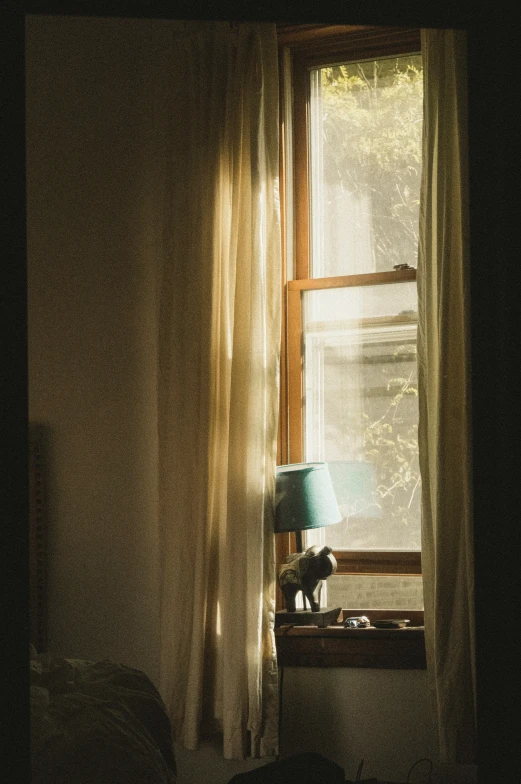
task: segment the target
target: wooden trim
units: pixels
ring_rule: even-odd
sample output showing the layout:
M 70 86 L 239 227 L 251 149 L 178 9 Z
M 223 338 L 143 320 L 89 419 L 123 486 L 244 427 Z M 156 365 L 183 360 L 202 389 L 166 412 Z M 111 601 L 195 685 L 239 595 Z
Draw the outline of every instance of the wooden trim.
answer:
M 399 638 L 407 633 L 412 638 L 422 638 L 424 635 L 424 628 L 411 626 L 398 629 L 380 629 L 373 627 L 368 627 L 364 629 L 359 629 L 345 628 L 343 625 L 339 624 L 325 627 L 288 625 L 281 626 L 274 630 L 276 636 L 284 637 L 346 639 L 362 637 L 368 639 L 376 639 L 380 640 L 385 639 Z M 378 610 L 378 618 L 383 617 Z M 397 617 L 397 611 L 394 611 L 394 617 Z
M 368 26 L 327 26 L 323 28 L 306 25 L 291 27 L 278 33 L 279 45 L 288 46 L 295 55 L 301 57 L 304 68 L 321 67 L 343 62 L 417 53 L 421 52 L 421 37 L 420 28 Z
M 294 173 L 294 230 L 295 278 L 309 278 L 310 251 L 309 184 L 308 114 L 309 80 L 307 71 L 301 60 L 298 56 L 293 58 L 292 76 L 293 84 L 293 151 Z
M 314 41 L 324 41 L 324 40 L 352 34 L 367 29 L 366 26 L 358 25 L 297 24 L 276 23 L 277 37 L 280 46 L 291 46 L 307 44 Z
M 306 69 L 325 67 L 341 63 L 399 56 L 419 54 L 421 50 L 420 31 L 412 29 L 398 29 L 393 35 L 380 32 L 376 34 L 367 30 L 348 37 L 337 38 L 322 42 L 320 46 L 308 45 L 305 59 Z
M 343 621 L 347 618 L 360 616 L 364 615 L 370 620 L 371 624 L 378 619 L 391 619 L 400 618 L 407 619 L 411 622 L 409 628 L 423 627 L 424 623 L 424 610 L 396 609 L 373 609 L 347 608 L 342 610 L 342 617 Z
M 279 419 L 277 453 L 277 463 L 281 465 L 287 463 L 288 457 L 288 415 L 287 382 L 286 336 L 287 328 L 286 298 L 284 294 L 287 275 L 287 249 L 286 245 L 287 231 L 286 199 L 287 195 L 285 185 L 287 176 L 285 110 L 285 87 L 283 53 L 279 50 L 279 112 L 280 132 L 279 155 L 279 186 L 281 233 L 281 337 Z
M 287 288 L 287 307 L 288 329 L 287 333 L 288 389 L 289 423 L 289 462 L 294 463 L 301 462 L 303 457 L 303 432 L 302 409 L 302 352 L 301 339 L 302 329 L 301 296 L 300 291 Z
M 281 627 L 275 630 L 278 663 L 280 667 L 352 667 L 398 669 L 426 669 L 426 662 L 424 632 L 422 628 L 384 629 L 345 629 L 341 627 L 328 627 L 322 630 L 315 627 Z
M 365 286 L 413 282 L 416 280 L 416 268 L 411 269 L 391 270 L 382 272 L 320 278 L 314 278 L 300 279 L 288 281 L 288 289 L 301 291 L 306 290 L 315 290 L 335 288 L 360 287 Z
M 421 576 L 421 552 L 409 551 L 352 551 L 340 550 L 333 553 L 337 562 L 337 574 L 350 574 L 354 575 L 367 574 L 415 576 Z

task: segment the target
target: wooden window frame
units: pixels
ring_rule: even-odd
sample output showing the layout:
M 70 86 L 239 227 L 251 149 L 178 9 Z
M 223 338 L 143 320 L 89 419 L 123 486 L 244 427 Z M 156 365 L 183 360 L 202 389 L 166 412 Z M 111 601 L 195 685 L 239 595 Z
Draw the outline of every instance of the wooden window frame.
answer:
M 378 27 L 309 25 L 293 26 L 284 24 L 277 26 L 281 56 L 281 195 L 284 250 L 286 246 L 284 232 L 293 231 L 293 279 L 287 280 L 287 260 L 283 252 L 283 326 L 281 360 L 281 412 L 279 432 L 279 464 L 301 462 L 303 458 L 301 318 L 302 292 L 330 288 L 416 281 L 416 269 L 410 269 L 325 278 L 310 278 L 309 172 L 308 133 L 309 69 L 343 62 L 421 52 L 420 30 L 413 28 L 384 28 Z M 336 574 L 416 575 L 421 576 L 421 553 L 406 551 L 334 551 L 338 566 Z M 292 200 L 293 215 L 292 228 L 285 225 L 284 206 L 288 172 L 285 156 L 287 130 L 284 121 L 284 104 L 283 53 L 284 46 L 289 49 L 291 61 L 292 138 L 293 161 Z M 295 550 L 295 534 L 278 534 L 276 538 L 277 566 L 281 564 L 288 553 Z M 282 607 L 280 590 L 277 595 L 277 606 Z M 401 615 L 410 611 L 392 611 Z

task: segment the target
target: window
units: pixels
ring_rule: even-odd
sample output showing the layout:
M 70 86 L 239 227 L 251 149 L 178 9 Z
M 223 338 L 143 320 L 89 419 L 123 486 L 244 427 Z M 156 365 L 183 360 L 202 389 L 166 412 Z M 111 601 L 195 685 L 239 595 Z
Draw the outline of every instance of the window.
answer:
M 328 605 L 362 609 L 379 608 L 421 610 L 420 493 L 417 434 L 418 412 L 416 361 L 417 298 L 416 281 L 423 100 L 422 65 L 418 30 L 372 28 L 325 28 L 304 42 L 290 39 L 284 57 L 285 109 L 283 115 L 287 281 L 285 285 L 285 327 L 280 462 L 328 461 L 343 519 L 341 523 L 308 534 L 307 543 L 323 542 L 332 546 L 338 563 L 338 573 L 327 580 Z M 279 560 L 285 554 L 279 544 Z

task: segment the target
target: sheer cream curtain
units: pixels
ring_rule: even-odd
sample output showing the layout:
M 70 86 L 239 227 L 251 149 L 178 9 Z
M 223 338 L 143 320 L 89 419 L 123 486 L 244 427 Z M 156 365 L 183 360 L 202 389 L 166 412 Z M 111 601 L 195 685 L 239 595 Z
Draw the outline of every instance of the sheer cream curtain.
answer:
M 165 247 L 160 293 L 159 356 L 159 436 L 161 584 L 161 689 L 171 716 L 175 739 L 194 750 L 203 732 L 222 731 L 226 759 L 277 753 L 277 674 L 274 635 L 275 585 L 272 518 L 277 429 L 280 326 L 280 234 L 278 192 L 278 82 L 277 45 L 274 24 L 192 23 L 177 37 L 174 54 L 179 65 L 177 104 L 173 110 L 171 159 L 165 205 Z
M 476 750 L 473 532 L 471 468 L 469 333 L 469 283 L 465 32 L 451 30 L 422 30 L 425 89 L 424 107 L 423 176 L 420 215 L 420 241 L 418 271 L 419 312 L 419 389 L 420 411 L 419 435 L 423 501 L 422 542 L 427 663 L 439 733 L 440 755 L 445 762 L 475 763 Z

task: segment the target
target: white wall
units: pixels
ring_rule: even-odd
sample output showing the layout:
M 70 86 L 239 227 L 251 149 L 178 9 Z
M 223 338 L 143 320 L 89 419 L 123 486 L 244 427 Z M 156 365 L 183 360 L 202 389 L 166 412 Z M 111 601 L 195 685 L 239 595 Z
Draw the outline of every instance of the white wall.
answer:
M 378 777 L 385 780 L 406 781 L 408 770 L 415 761 L 424 757 L 436 758 L 435 730 L 430 719 L 426 671 L 334 668 L 287 668 L 284 672 L 283 687 L 282 752 L 286 754 L 313 751 L 323 754 L 343 767 L 347 777 L 354 780 L 360 761 L 364 760 L 362 778 Z M 421 781 L 425 779 L 417 778 L 412 781 Z
M 158 603 L 155 366 L 155 310 L 156 270 L 153 261 L 155 218 L 152 193 L 155 173 L 146 154 L 152 118 L 148 104 L 146 46 L 152 25 L 130 21 L 29 17 L 27 25 L 27 144 L 30 421 L 42 424 L 48 429 L 50 485 L 49 645 L 58 654 L 91 658 L 111 657 L 145 670 L 158 680 Z
M 157 113 L 164 85 L 175 95 L 175 55 L 170 36 L 177 23 L 29 16 L 27 27 L 27 61 L 28 239 L 30 420 L 45 425 L 50 437 L 50 484 L 49 649 L 62 656 L 98 659 L 108 657 L 144 670 L 157 684 L 159 643 L 155 393 L 156 253 L 161 231 L 161 186 L 166 166 L 158 157 L 158 134 L 165 134 L 164 117 Z M 287 669 L 284 684 L 282 755 L 315 750 L 338 762 L 353 779 L 360 759 L 365 758 L 364 774 L 404 780 L 409 767 L 417 758 L 436 755 L 424 672 L 411 671 Z M 195 753 L 176 747 L 181 784 L 225 784 L 237 772 L 259 765 L 259 761 L 223 761 L 217 741 L 208 741 Z M 148 144 L 154 134 L 155 155 Z
M 475 766 L 457 766 L 440 764 L 437 757 L 436 734 L 430 715 L 426 671 L 331 668 L 285 668 L 283 676 L 283 691 L 280 753 L 282 757 L 307 752 L 318 752 L 343 767 L 347 779 L 355 780 L 359 764 L 363 759 L 362 780 L 374 777 L 384 781 L 406 782 L 409 771 L 416 762 L 427 758 L 433 761 L 432 784 L 471 784 L 477 780 Z M 236 762 L 222 759 L 218 738 L 204 742 L 195 753 L 176 746 L 176 756 L 181 784 L 226 784 L 235 773 L 242 772 L 273 760 Z M 420 762 L 411 773 L 410 782 L 428 782 L 429 762 Z

